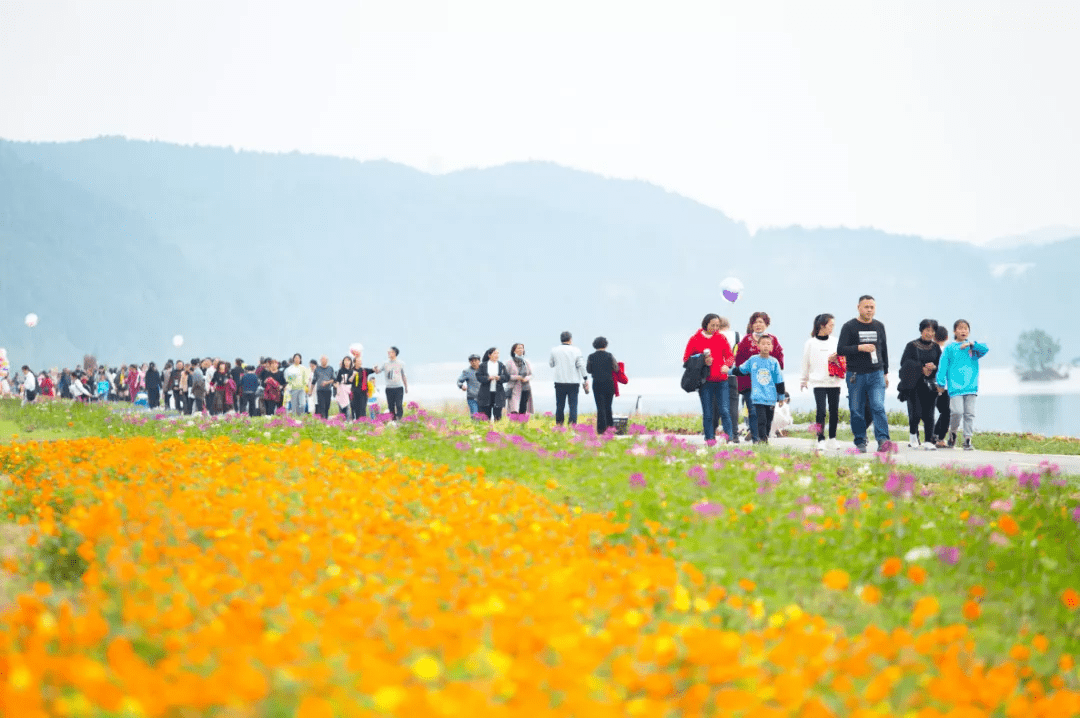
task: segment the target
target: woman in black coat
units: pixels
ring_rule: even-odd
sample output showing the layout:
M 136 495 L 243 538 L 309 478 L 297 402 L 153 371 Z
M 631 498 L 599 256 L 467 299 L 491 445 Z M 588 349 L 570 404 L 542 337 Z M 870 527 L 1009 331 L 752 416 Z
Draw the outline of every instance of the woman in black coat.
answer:
M 608 345 L 607 339 L 601 336 L 596 338 L 593 343 L 595 351 L 587 357 L 586 370 L 593 378 L 593 387 L 594 397 L 597 409 L 596 431 L 597 435 L 602 435 L 613 425 L 612 404 L 615 392 L 615 381 L 614 377 L 618 367 L 616 360 L 606 349 Z
M 927 449 L 935 449 L 934 424 L 934 410 L 937 397 L 936 372 L 941 356 L 941 348 L 934 342 L 937 322 L 930 319 L 924 319 L 919 323 L 920 337 L 906 344 L 901 360 L 899 376 L 898 399 L 907 402 L 910 438 L 909 446 L 916 448 L 920 445 L 918 434 L 919 421 L 922 421 Z
M 476 378 L 480 384 L 477 400 L 480 411 L 489 418 L 502 419 L 502 410 L 506 400 L 505 383 L 510 380 L 508 370 L 502 362 L 498 361 L 499 353 L 497 348 L 492 347 L 485 352 L 480 364 L 476 371 Z

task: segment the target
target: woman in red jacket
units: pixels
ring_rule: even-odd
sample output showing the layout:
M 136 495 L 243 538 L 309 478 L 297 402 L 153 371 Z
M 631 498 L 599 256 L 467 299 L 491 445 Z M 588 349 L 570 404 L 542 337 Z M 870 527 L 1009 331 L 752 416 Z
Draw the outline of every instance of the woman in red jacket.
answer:
M 729 411 L 728 390 L 728 372 L 734 361 L 731 348 L 727 340 L 719 331 L 721 321 L 717 314 L 710 313 L 703 318 L 701 331 L 695 333 L 688 341 L 683 358 L 684 364 L 690 356 L 708 351 L 704 364 L 710 367 L 708 379 L 699 391 L 703 415 L 703 428 L 706 441 L 714 441 L 717 425 L 722 422 L 724 432 L 728 438 L 733 436 L 732 418 Z
M 767 330 L 771 322 L 769 315 L 765 312 L 755 312 L 750 316 L 746 334 L 739 343 L 735 351 L 735 365 L 740 366 L 753 355 L 758 353 L 758 339 L 763 335 L 767 334 Z M 748 422 L 753 441 L 757 442 L 768 437 L 759 437 L 755 409 L 750 397 L 751 387 L 751 376 L 738 376 L 738 390 L 748 410 Z M 768 334 L 772 339 L 772 349 L 770 356 L 776 358 L 782 371 L 784 367 L 783 350 L 778 340 L 774 335 Z

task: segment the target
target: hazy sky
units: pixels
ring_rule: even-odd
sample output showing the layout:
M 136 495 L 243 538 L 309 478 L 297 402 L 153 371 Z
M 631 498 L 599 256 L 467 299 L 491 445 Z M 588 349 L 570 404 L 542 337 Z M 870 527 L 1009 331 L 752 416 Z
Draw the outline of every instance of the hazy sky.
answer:
M 0 137 L 21 140 L 68 140 L 107 135 L 275 151 L 316 152 L 364 159 L 387 158 L 433 172 L 537 158 L 617 177 L 645 179 L 713 206 L 753 227 L 783 224 L 873 226 L 896 232 L 977 241 L 1058 225 L 1080 227 L 1080 82 L 1080 0 L 792 0 L 782 1 L 490 0 L 273 1 L 261 0 L 0 0 Z

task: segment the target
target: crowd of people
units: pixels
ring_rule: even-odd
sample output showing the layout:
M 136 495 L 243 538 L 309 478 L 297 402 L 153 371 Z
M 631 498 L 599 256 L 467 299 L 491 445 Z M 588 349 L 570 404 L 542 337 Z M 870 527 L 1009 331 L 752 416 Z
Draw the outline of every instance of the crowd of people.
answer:
M 765 311 L 751 313 L 744 337 L 732 329 L 728 319 L 711 313 L 702 318 L 701 330 L 690 336 L 682 358 L 687 372 L 702 371 L 699 392 L 702 409 L 703 432 L 707 441 L 716 441 L 716 432 L 722 426 L 725 440 L 768 442 L 775 407 L 788 403 L 783 377 L 784 353 L 779 339 L 767 331 L 772 321 Z M 826 313 L 815 316 L 810 337 L 803 346 L 799 389 L 814 391 L 818 448 L 837 449 L 836 437 L 841 389 L 847 386 L 851 428 L 857 451 L 867 452 L 867 432 L 872 426 L 879 451 L 893 449 L 883 400 L 889 384 L 889 354 L 885 327 L 876 317 L 876 300 L 864 294 L 857 303 L 857 316 L 845 323 L 836 336 L 834 315 Z M 956 447 L 962 422 L 963 449 L 971 450 L 976 398 L 978 391 L 979 361 L 988 351 L 986 344 L 972 340 L 970 322 L 960 318 L 953 323 L 953 342 L 949 341 L 948 330 L 933 319 L 923 319 L 919 326 L 919 336 L 906 344 L 900 361 L 898 399 L 906 404 L 909 421 L 909 447 L 933 449 Z M 732 421 L 739 416 L 738 397 L 742 396 L 747 415 L 746 432 L 742 435 Z M 919 438 L 919 424 L 923 426 L 924 442 Z
M 398 347 L 389 347 L 385 363 L 363 367 L 363 347 L 356 343 L 335 369 L 326 355 L 305 365 L 299 352 L 286 360 L 263 358 L 255 365 L 212 358 L 169 361 L 159 370 L 154 363 L 34 373 L 28 366 L 0 377 L 4 393 L 21 393 L 27 402 L 41 395 L 92 401 L 144 401 L 150 409 L 171 408 L 184 414 L 242 412 L 255 416 L 283 410 L 293 414 L 313 413 L 328 419 L 333 405 L 350 420 L 373 416 L 379 409 L 375 377 L 383 374 L 387 413 L 400 420 L 409 383 Z M 702 409 L 704 439 L 714 443 L 721 428 L 723 441 L 766 443 L 773 430 L 774 412 L 789 402 L 783 375 L 785 354 L 779 339 L 768 331 L 772 318 L 765 311 L 752 312 L 743 336 L 725 318 L 710 312 L 687 343 L 682 357 L 685 371 L 701 373 L 697 387 Z M 885 326 L 875 318 L 877 304 L 871 295 L 859 297 L 856 316 L 836 331 L 833 314 L 816 315 L 801 358 L 800 389 L 814 392 L 818 447 L 835 449 L 841 391 L 846 385 L 855 448 L 866 453 L 868 432 L 872 428 L 879 450 L 893 448 L 883 401 L 889 384 L 889 355 Z M 929 318 L 919 324 L 919 336 L 906 344 L 900 361 L 898 398 L 907 404 L 911 447 L 953 448 L 962 424 L 963 448 L 971 449 L 980 360 L 988 351 L 985 344 L 970 339 L 970 324 L 962 318 L 954 322 L 952 343 L 946 328 Z M 610 353 L 606 337 L 596 337 L 591 355 L 585 357 L 567 330 L 550 353 L 548 363 L 554 373 L 555 424 L 577 424 L 579 389 L 595 397 L 597 433 L 604 433 L 616 425 L 611 406 L 627 378 L 624 365 Z M 456 381 L 473 416 L 500 421 L 504 413 L 523 416 L 534 413 L 533 368 L 522 343 L 512 344 L 506 363 L 495 346 L 472 356 Z M 745 432 L 738 430 L 740 396 L 747 415 Z

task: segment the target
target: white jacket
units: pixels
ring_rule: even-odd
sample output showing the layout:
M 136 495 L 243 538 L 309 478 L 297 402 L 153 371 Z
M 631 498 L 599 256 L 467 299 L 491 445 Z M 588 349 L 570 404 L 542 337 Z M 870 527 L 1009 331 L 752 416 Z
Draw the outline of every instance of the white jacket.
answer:
M 802 358 L 801 381 L 807 383 L 810 388 L 834 388 L 843 386 L 845 380 L 841 377 L 833 377 L 828 375 L 828 357 L 837 351 L 838 336 L 835 332 L 824 340 L 812 337 L 806 341 Z
M 554 369 L 554 383 L 580 383 L 586 380 L 585 361 L 581 351 L 572 345 L 562 344 L 552 349 L 548 365 Z

